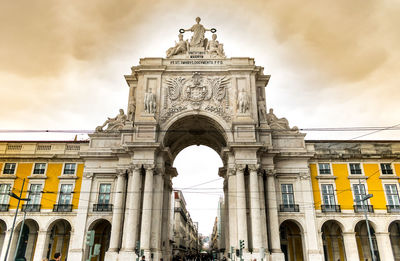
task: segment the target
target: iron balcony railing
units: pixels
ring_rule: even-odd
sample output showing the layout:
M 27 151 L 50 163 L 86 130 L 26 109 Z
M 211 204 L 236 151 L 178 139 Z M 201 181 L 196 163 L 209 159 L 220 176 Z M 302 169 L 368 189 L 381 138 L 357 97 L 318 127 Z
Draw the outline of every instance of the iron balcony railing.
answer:
M 0 212 L 8 212 L 9 208 L 9 204 L 0 204 Z
M 390 213 L 399 213 L 400 211 L 400 205 L 386 205 L 387 207 L 387 212 Z
M 280 204 L 280 212 L 299 212 L 299 205 L 297 204 Z
M 72 204 L 55 204 L 53 207 L 53 212 L 72 212 Z
M 353 205 L 354 210 L 356 213 L 363 212 L 364 212 L 364 209 L 367 209 L 367 212 L 373 213 L 374 211 L 374 209 L 372 205 Z
M 321 211 L 324 212 L 341 212 L 341 208 L 340 205 L 321 205 Z
M 112 212 L 113 210 L 113 204 L 94 204 L 93 207 L 93 211 L 96 212 Z
M 22 206 L 22 211 L 29 212 L 40 212 L 41 206 L 40 204 L 25 204 L 23 205 Z

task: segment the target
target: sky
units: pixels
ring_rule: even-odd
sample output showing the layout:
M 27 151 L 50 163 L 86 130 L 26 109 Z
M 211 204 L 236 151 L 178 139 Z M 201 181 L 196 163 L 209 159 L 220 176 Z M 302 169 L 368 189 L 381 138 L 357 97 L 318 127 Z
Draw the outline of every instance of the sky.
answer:
M 268 108 L 273 108 L 277 117 L 286 117 L 291 124 L 303 128 L 321 127 L 390 126 L 400 124 L 398 104 L 400 81 L 400 29 L 400 2 L 385 0 L 335 0 L 311 0 L 217 1 L 213 0 L 187 1 L 120 0 L 112 1 L 91 0 L 81 1 L 51 0 L 29 1 L 0 1 L 0 130 L 30 129 L 92 130 L 103 123 L 106 117 L 114 117 L 120 108 L 126 109 L 128 97 L 128 88 L 123 75 L 130 73 L 130 67 L 138 64 L 140 57 L 165 57 L 165 51 L 175 43 L 180 28 L 188 28 L 195 23 L 195 17 L 200 16 L 206 28 L 216 28 L 219 41 L 223 43 L 227 57 L 254 57 L 257 65 L 265 67 L 264 73 L 272 75 L 266 91 Z M 369 132 L 308 132 L 306 139 L 351 139 Z M 0 133 L 0 139 L 54 139 L 65 138 L 66 134 L 32 134 Z M 378 132 L 364 137 L 370 139 L 399 139 L 399 130 Z M 218 179 L 217 172 L 218 164 L 214 162 L 214 177 Z M 195 154 L 190 148 L 186 153 L 193 159 Z M 185 175 L 190 171 L 183 167 L 179 174 Z M 174 165 L 179 167 L 180 154 Z M 185 40 L 191 34 L 185 33 Z

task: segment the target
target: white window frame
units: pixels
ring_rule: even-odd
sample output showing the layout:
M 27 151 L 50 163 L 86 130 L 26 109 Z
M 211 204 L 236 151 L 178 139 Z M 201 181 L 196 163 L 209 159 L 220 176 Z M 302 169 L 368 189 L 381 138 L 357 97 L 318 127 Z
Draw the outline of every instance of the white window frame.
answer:
M 322 186 L 325 185 L 332 185 L 333 189 L 333 192 L 335 201 L 335 205 L 339 205 L 338 201 L 337 196 L 336 184 L 332 182 L 323 182 L 319 184 L 320 188 L 321 201 L 321 205 L 326 205 L 323 203 L 325 203 L 323 199 L 323 191 Z
M 16 162 L 3 162 L 3 164 L 1 174 L 4 175 L 16 175 L 17 170 L 18 166 L 18 163 Z M 15 166 L 14 173 L 12 174 L 5 174 L 4 172 L 6 164 L 15 164 Z
M 30 198 L 30 195 L 31 185 L 41 185 L 41 191 L 43 191 L 44 187 L 44 182 L 30 182 L 28 185 L 28 189 L 29 191 L 27 197 L 28 198 Z M 39 201 L 38 205 L 41 205 L 41 202 L 43 193 L 40 192 L 39 195 Z M 32 203 L 31 201 L 27 201 L 26 204 L 27 205 L 33 205 L 37 203 Z M 36 174 L 34 175 L 39 175 L 37 174 Z
M 380 162 L 379 164 L 380 174 L 383 176 L 391 176 L 395 175 L 395 171 L 393 167 L 393 164 L 389 162 Z M 386 164 L 390 165 L 390 166 L 392 173 L 390 174 L 384 174 L 383 171 L 381 163 L 382 164 Z
M 48 166 L 48 163 L 44 162 L 34 162 L 33 164 L 32 171 L 31 175 L 33 176 L 38 175 L 46 175 Z M 35 168 L 36 164 L 45 164 L 45 166 L 44 173 L 42 174 L 37 174 L 33 172 L 35 172 Z
M 348 164 L 349 176 L 362 176 L 364 175 L 363 164 L 360 162 L 349 162 Z M 361 173 L 359 174 L 355 174 L 351 173 L 351 167 L 350 165 L 353 164 L 359 164 L 360 166 Z
M 355 181 L 350 183 L 351 187 L 351 191 L 352 191 L 354 205 L 362 206 L 362 202 L 357 203 L 355 200 L 356 199 L 355 195 L 356 196 L 354 189 L 354 185 L 360 185 L 358 184 L 360 183 Z M 362 182 L 361 180 L 361 185 L 363 185 L 365 190 L 365 195 L 368 195 L 368 188 L 367 184 L 364 179 Z M 366 205 L 371 205 L 370 200 L 371 199 L 366 199 L 368 200 L 364 201 Z
M 99 183 L 97 193 L 97 199 L 95 204 L 113 204 L 112 200 L 113 200 L 112 194 L 113 188 L 113 182 L 105 181 L 99 181 Z M 109 203 L 101 203 L 99 202 L 100 198 L 100 193 L 101 195 L 100 191 L 101 185 L 110 185 L 110 198 Z
M 71 192 L 71 199 L 69 204 L 72 205 L 72 204 L 74 193 L 73 194 L 75 187 L 75 182 L 62 181 L 62 183 L 61 181 L 59 185 L 58 192 L 57 203 L 58 205 L 62 203 L 60 203 L 61 195 L 61 189 L 63 185 L 72 185 Z
M 325 176 L 329 175 L 333 175 L 332 164 L 327 162 L 319 162 L 317 163 L 318 175 Z M 329 166 L 330 173 L 321 173 L 320 170 L 319 164 L 328 164 Z
M 292 205 L 296 204 L 295 201 L 294 184 L 290 183 L 282 183 L 280 187 L 281 191 L 281 196 L 282 204 L 285 205 Z M 284 197 L 283 186 L 287 186 L 285 185 L 290 185 L 292 189 L 291 193 L 284 193 L 286 194 L 291 194 L 293 198 L 292 197 L 293 201 L 292 203 L 285 204 L 284 199 Z
M 77 163 L 73 162 L 66 162 L 63 164 L 62 175 L 69 176 L 75 176 L 77 171 Z M 65 169 L 66 165 L 67 164 L 73 164 L 75 165 L 74 172 L 75 173 L 67 174 L 65 173 L 66 167 Z
M 386 185 L 395 185 L 397 190 L 397 195 L 399 199 L 400 202 L 399 188 L 399 184 L 394 182 L 385 182 L 381 185 L 383 185 L 385 197 L 387 204 L 388 205 L 390 205 L 388 199 L 387 194 Z M 400 204 L 398 205 L 394 205 L 396 206 L 400 206 Z
M 4 204 L 5 205 L 9 204 L 10 198 L 10 196 L 6 194 L 6 192 L 3 193 L 5 194 L 3 194 L 6 199 L 6 201 L 5 199 L 3 203 L 0 199 L 0 204 Z M 8 183 L 0 183 L 0 186 L 5 185 L 9 185 L 9 192 L 11 192 L 13 187 L 11 186 L 14 184 Z

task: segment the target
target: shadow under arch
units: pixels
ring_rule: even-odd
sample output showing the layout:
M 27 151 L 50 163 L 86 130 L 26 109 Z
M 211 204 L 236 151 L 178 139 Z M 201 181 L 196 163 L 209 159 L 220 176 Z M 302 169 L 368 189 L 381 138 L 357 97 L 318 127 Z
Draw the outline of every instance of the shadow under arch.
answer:
M 399 261 L 400 259 L 400 243 L 399 245 L 400 239 L 400 219 L 392 221 L 389 225 L 388 230 L 389 233 L 391 246 L 394 258 L 395 261 Z
M 1 251 L 3 248 L 4 243 L 5 239 L 5 235 L 7 230 L 7 227 L 6 222 L 0 219 L 0 253 L 1 255 Z
M 36 220 L 30 218 L 26 218 L 24 224 L 23 229 L 22 227 L 22 221 L 19 222 L 15 228 L 11 244 L 11 250 L 8 256 L 12 257 L 15 255 L 15 251 L 17 251 L 16 258 L 26 258 L 26 260 L 32 260 L 35 252 L 37 237 L 38 237 L 39 225 Z M 17 247 L 18 239 L 21 229 L 22 231 L 20 242 L 18 248 Z
M 281 249 L 285 256 L 285 260 L 289 260 L 304 261 L 304 256 L 303 229 L 300 223 L 295 220 L 291 219 L 287 219 L 280 224 L 280 233 Z
M 192 145 L 204 145 L 209 147 L 216 151 L 220 156 L 222 151 L 227 145 L 228 141 L 231 140 L 230 135 L 222 126 L 219 122 L 212 118 L 204 115 L 195 115 L 188 115 L 180 118 L 170 123 L 166 130 L 161 132 L 160 140 L 165 147 L 169 148 L 171 155 L 172 153 L 173 160 L 181 150 Z
M 324 222 L 321 228 L 321 233 L 323 244 L 324 257 L 326 261 L 330 261 L 345 260 L 345 249 L 343 241 L 343 232 L 344 226 L 340 222 L 336 220 L 331 219 Z M 355 250 L 349 249 L 346 251 L 353 251 Z
M 91 261 L 103 261 L 105 257 L 105 254 L 109 247 L 110 242 L 111 230 L 111 222 L 105 219 L 101 218 L 95 220 L 89 225 L 88 230 L 94 230 L 95 232 L 94 244 L 101 244 L 100 253 L 98 257 L 94 257 Z M 86 258 L 90 257 L 89 256 L 89 248 L 90 247 L 86 246 Z
M 372 256 L 367 229 L 366 222 L 365 220 L 360 220 L 356 225 L 354 230 L 355 230 L 357 244 L 359 256 L 364 259 L 372 260 Z M 375 235 L 376 224 L 370 221 L 369 220 L 369 224 L 372 241 L 373 249 L 372 253 L 373 252 L 375 256 L 377 261 L 381 260 L 380 259 L 379 252 Z
M 62 217 L 51 222 L 48 227 L 47 232 L 45 244 L 45 253 L 42 254 L 49 259 L 53 258 L 55 253 L 61 253 L 62 261 L 67 260 L 68 255 L 68 251 L 70 243 L 71 231 L 72 227 L 70 222 Z

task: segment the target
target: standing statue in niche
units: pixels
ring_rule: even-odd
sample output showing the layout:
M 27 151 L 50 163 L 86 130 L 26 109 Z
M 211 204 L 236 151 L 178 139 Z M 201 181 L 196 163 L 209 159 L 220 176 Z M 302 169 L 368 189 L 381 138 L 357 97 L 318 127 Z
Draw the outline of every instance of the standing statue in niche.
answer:
M 258 104 L 259 120 L 261 122 L 267 122 L 267 117 L 266 106 L 264 101 L 259 101 Z
M 145 93 L 144 100 L 144 109 L 146 113 L 150 113 L 151 114 L 155 113 L 156 109 L 156 104 L 155 95 L 153 94 L 151 89 L 150 89 Z
M 249 108 L 249 104 L 248 97 L 247 93 L 243 90 L 241 90 L 238 95 L 238 109 L 240 113 L 246 113 L 246 112 Z
M 125 124 L 125 123 L 127 120 L 127 114 L 126 116 L 123 109 L 121 109 L 120 108 L 119 113 L 116 117 L 112 118 L 108 118 L 104 123 L 103 125 L 96 127 L 96 132 L 102 132 L 104 127 L 107 125 L 108 125 L 106 130 L 104 131 L 114 131 L 122 129 Z
M 187 40 L 183 40 L 183 34 L 180 34 L 178 35 L 179 41 L 175 43 L 175 46 L 168 49 L 166 53 L 167 58 L 172 57 L 170 56 L 181 54 L 185 54 L 188 50 L 188 48 L 189 44 Z
M 184 32 L 189 31 L 193 32 L 193 35 L 190 41 L 190 46 L 193 47 L 205 47 L 205 36 L 204 36 L 206 31 L 210 31 L 214 32 L 217 30 L 213 29 L 207 29 L 202 25 L 200 23 L 201 20 L 200 17 L 197 17 L 196 20 L 196 24 L 194 25 L 189 29 L 181 29 L 180 32 Z
M 271 107 L 269 111 L 270 112 L 266 115 L 267 117 L 267 121 L 271 128 L 274 129 L 280 129 L 289 130 L 298 131 L 298 127 L 294 126 L 293 128 L 290 128 L 288 120 L 285 118 L 279 118 L 273 113 L 273 109 Z
M 215 56 L 225 57 L 224 49 L 223 48 L 223 44 L 220 44 L 219 41 L 215 40 L 217 39 L 217 35 L 215 34 L 212 35 L 212 40 L 210 40 L 207 44 L 206 49 L 210 55 L 217 55 Z

